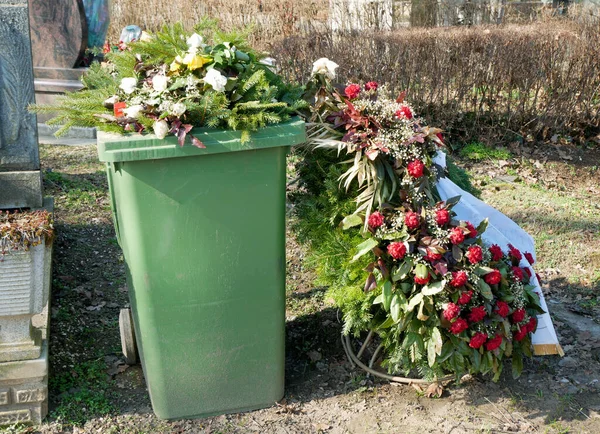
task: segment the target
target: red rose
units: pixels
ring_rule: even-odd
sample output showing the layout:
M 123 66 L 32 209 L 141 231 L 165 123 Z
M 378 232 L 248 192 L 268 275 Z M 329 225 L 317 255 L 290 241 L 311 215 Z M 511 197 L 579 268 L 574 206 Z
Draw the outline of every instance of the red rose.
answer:
M 455 334 L 459 334 L 468 328 L 468 324 L 467 321 L 461 318 L 458 318 L 452 325 L 451 323 L 450 329 L 451 333 Z
M 471 264 L 475 264 L 480 262 L 483 258 L 483 253 L 481 247 L 477 246 L 471 246 L 465 255 Z
M 421 278 L 417 276 L 414 277 L 414 282 L 421 285 L 425 285 L 429 282 L 430 278 L 429 273 L 425 278 Z
M 425 166 L 423 162 L 419 160 L 414 160 L 414 161 L 409 162 L 407 167 L 409 175 L 415 178 L 423 177 L 423 173 Z
M 528 252 L 525 252 L 524 255 L 527 260 L 528 261 L 530 265 L 534 265 L 535 261 L 532 254 Z
M 470 238 L 474 238 L 476 237 L 478 233 L 476 229 L 471 223 L 467 221 L 466 224 L 467 228 L 470 232 L 469 231 L 469 236 Z
M 371 228 L 376 229 L 384 224 L 384 216 L 380 213 L 377 211 L 369 215 L 368 222 L 368 224 Z
M 402 259 L 405 255 L 407 251 L 406 247 L 403 243 L 399 242 L 393 242 L 388 245 L 387 250 L 390 255 L 395 259 L 397 260 Z
M 508 244 L 509 251 L 509 255 L 518 260 L 519 262 L 522 258 L 522 255 L 520 251 L 511 244 Z
M 378 83 L 374 81 L 370 81 L 365 84 L 365 90 L 369 91 L 370 90 L 377 90 L 378 87 Z
M 525 267 L 527 268 L 523 268 L 523 269 L 527 274 L 530 279 L 532 276 L 532 272 L 529 267 Z
M 398 111 L 397 109 L 396 114 L 395 112 L 396 117 L 400 118 L 404 117 L 409 120 L 412 119 L 413 115 L 411 110 L 408 106 L 402 105 Z
M 345 95 L 350 99 L 355 99 L 359 94 L 361 90 L 361 87 L 357 84 L 349 84 L 345 89 Z
M 458 245 L 464 241 L 464 233 L 462 229 L 458 227 L 454 227 L 450 232 L 450 234 L 449 238 L 452 244 Z
M 517 331 L 513 334 L 513 337 L 515 341 L 522 341 L 526 336 L 528 332 L 526 326 L 523 326 Z
M 523 277 L 524 277 L 522 269 L 519 267 L 513 266 L 512 269 L 513 276 L 519 281 L 523 281 Z
M 451 279 L 450 285 L 454 287 L 458 287 L 462 286 L 466 284 L 468 280 L 468 276 L 466 272 L 461 270 L 456 272 L 452 272 L 452 281 Z M 460 303 L 463 304 L 467 304 L 465 303 Z
M 526 313 L 524 309 L 520 308 L 520 309 L 515 310 L 512 315 L 512 319 L 514 323 L 519 323 L 523 321 L 525 317 Z
M 486 341 L 488 337 L 485 333 L 477 332 L 471 339 L 469 343 L 469 347 L 476 349 L 480 348 Z
M 454 303 L 450 302 L 447 306 L 445 310 L 443 311 L 443 315 L 446 320 L 450 321 L 458 316 L 460 312 L 460 307 Z
M 425 254 L 424 259 L 430 262 L 441 259 L 442 258 L 442 254 L 433 252 L 430 252 L 428 249 L 426 256 Z
M 405 219 L 404 219 L 406 226 L 410 229 L 414 229 L 420 226 L 420 217 L 418 213 L 411 211 L 410 211 L 405 214 Z
M 485 317 L 487 313 L 484 306 L 479 306 L 471 308 L 470 313 L 468 318 L 469 320 L 470 321 L 474 323 L 482 321 Z
M 508 304 L 505 302 L 501 301 L 497 301 L 496 304 L 495 312 L 502 317 L 506 317 L 509 313 L 510 309 Z
M 537 325 L 537 321 L 536 317 L 531 317 L 528 323 L 523 327 L 525 327 L 527 328 L 527 332 L 532 333 L 536 330 Z
M 501 344 L 503 339 L 501 335 L 496 335 L 495 337 L 489 340 L 486 344 L 486 350 L 491 351 L 497 349 Z
M 450 221 L 450 215 L 447 209 L 440 209 L 436 211 L 436 215 L 435 220 L 436 218 L 436 223 L 440 226 L 442 226 L 446 224 Z
M 502 259 L 503 255 L 502 249 L 497 245 L 495 244 L 491 246 L 490 245 L 489 252 L 491 253 L 493 262 L 494 261 L 498 261 Z
M 458 304 L 464 305 L 470 302 L 471 299 L 474 291 L 470 290 L 469 291 L 463 292 L 460 296 L 458 300 Z
M 489 273 L 484 276 L 484 281 L 489 284 L 491 285 L 500 283 L 501 279 L 501 274 L 499 270 L 494 269 L 493 271 Z

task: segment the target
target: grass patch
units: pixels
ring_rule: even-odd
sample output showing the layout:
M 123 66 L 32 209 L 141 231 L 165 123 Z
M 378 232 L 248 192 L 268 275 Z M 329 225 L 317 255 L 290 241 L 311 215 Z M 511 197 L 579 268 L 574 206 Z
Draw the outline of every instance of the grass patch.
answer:
M 482 143 L 474 142 L 467 145 L 459 151 L 460 156 L 469 160 L 474 161 L 492 160 L 492 161 L 512 159 L 512 154 L 508 151 L 504 149 L 499 149 L 490 147 Z

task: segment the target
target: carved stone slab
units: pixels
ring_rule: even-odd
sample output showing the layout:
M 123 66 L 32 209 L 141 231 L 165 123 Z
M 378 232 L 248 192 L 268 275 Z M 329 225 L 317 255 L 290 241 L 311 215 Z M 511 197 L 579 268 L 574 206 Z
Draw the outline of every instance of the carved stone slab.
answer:
M 87 27 L 82 0 L 29 0 L 29 11 L 34 67 L 41 67 L 71 68 L 75 67 L 84 55 L 87 43 Z

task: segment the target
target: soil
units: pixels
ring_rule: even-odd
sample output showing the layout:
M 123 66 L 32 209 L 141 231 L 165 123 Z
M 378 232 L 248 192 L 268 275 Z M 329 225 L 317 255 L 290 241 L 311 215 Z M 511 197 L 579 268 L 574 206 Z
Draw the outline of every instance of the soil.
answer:
M 600 433 L 600 343 L 597 283 L 592 283 L 578 292 L 566 293 L 566 283 L 554 285 L 552 273 L 543 276 L 555 326 L 567 357 L 536 357 L 526 362 L 523 374 L 518 380 L 511 379 L 510 366 L 497 384 L 486 378 L 466 378 L 463 384 L 448 384 L 441 399 L 426 398 L 422 389 L 408 385 L 395 385 L 368 376 L 348 361 L 340 340 L 342 326 L 339 314 L 327 297 L 325 288 L 313 287 L 313 273 L 304 264 L 306 250 L 287 233 L 288 291 L 286 333 L 286 388 L 283 400 L 264 410 L 194 420 L 162 421 L 154 416 L 140 365 L 127 366 L 121 353 L 118 323 L 119 308 L 129 307 L 122 258 L 113 230 L 104 171 L 95 156 L 95 147 L 71 147 L 51 145 L 41 148 L 46 193 L 54 196 L 57 237 L 55 246 L 50 343 L 50 414 L 46 423 L 38 427 L 9 428 L 6 432 L 75 433 L 415 433 L 503 433 L 507 432 Z M 600 172 L 597 167 L 600 155 L 599 149 L 564 148 L 560 151 L 573 159 L 564 159 L 553 147 L 550 152 L 533 148 L 518 154 L 521 161 L 506 163 L 520 177 L 559 191 L 563 188 L 598 195 Z M 497 171 L 499 176 L 506 176 L 498 162 L 466 164 L 475 177 Z M 582 311 L 581 295 L 590 297 L 587 311 Z

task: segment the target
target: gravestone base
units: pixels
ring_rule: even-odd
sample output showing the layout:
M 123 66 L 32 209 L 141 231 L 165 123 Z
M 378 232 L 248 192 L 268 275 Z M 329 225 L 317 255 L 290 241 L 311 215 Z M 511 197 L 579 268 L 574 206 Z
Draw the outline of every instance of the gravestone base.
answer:
M 21 423 L 28 423 L 39 424 L 47 414 L 48 376 L 48 355 L 47 340 L 42 343 L 42 351 L 40 357 L 34 360 L 18 361 L 0 363 L 0 426 Z
M 42 197 L 42 182 L 41 173 L 38 169 L 33 171 L 20 171 L 0 172 L 0 209 L 31 208 L 41 208 L 43 204 Z

